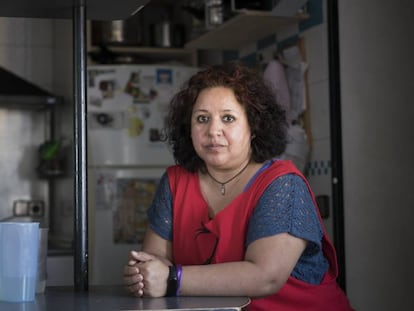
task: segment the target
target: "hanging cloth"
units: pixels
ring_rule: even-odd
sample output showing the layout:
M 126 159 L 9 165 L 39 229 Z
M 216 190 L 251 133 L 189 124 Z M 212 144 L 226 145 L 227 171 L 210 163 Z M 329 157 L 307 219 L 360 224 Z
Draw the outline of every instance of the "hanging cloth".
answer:
M 290 95 L 288 84 L 284 67 L 278 60 L 271 60 L 267 65 L 263 73 L 263 77 L 265 81 L 271 88 L 275 95 L 277 101 L 282 107 L 286 112 L 286 116 L 290 124 L 291 117 L 290 110 L 291 110 Z

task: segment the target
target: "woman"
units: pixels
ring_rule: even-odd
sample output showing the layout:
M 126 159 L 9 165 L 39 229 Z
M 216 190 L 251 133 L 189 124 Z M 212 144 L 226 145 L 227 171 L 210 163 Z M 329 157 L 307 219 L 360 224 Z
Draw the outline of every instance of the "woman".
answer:
M 351 310 L 347 299 L 336 283 L 337 267 L 335 252 L 324 230 L 312 193 L 306 180 L 290 161 L 277 160 L 276 156 L 281 154 L 285 148 L 287 125 L 284 112 L 277 104 L 271 91 L 256 72 L 236 63 L 210 67 L 195 74 L 184 88 L 172 100 L 168 119 L 167 134 L 177 165 L 170 167 L 161 179 L 154 201 L 148 212 L 149 226 L 140 252 L 132 251 L 128 262 L 124 269 L 124 280 L 129 292 L 138 297 L 145 296 L 153 297 L 181 295 L 190 296 L 250 296 L 253 300 L 248 310 Z

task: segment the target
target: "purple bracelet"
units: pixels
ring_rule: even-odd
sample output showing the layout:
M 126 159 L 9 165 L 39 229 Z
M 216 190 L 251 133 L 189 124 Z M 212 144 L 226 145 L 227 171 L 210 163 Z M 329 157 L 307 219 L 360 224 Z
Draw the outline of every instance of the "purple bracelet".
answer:
M 177 287 L 176 296 L 179 296 L 180 287 L 181 287 L 182 270 L 182 266 L 178 264 L 178 265 L 175 266 L 177 278 Z

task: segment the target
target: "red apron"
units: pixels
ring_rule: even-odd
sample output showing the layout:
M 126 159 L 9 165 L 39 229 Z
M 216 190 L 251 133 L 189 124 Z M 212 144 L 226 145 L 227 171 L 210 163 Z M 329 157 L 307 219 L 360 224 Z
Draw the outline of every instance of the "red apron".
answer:
M 208 215 L 208 207 L 201 193 L 198 176 L 196 173 L 191 173 L 178 166 L 169 167 L 168 174 L 173 202 L 173 256 L 175 262 L 184 265 L 197 265 L 204 264 L 212 254 L 211 263 L 220 263 L 244 260 L 246 233 L 247 235 L 248 222 L 260 197 L 269 184 L 278 177 L 286 174 L 293 173 L 302 177 L 306 183 L 316 207 L 314 196 L 307 181 L 290 161 L 275 161 L 269 168 L 260 173 L 248 189 L 238 196 L 211 220 Z M 289 277 L 286 283 L 277 293 L 263 298 L 253 299 L 249 307 L 250 311 L 263 310 L 267 311 L 310 310 L 321 311 L 326 310 L 339 311 L 352 310 L 346 297 L 337 284 L 336 280 L 338 271 L 335 250 L 324 230 L 322 247 L 330 267 L 320 285 L 314 285 Z M 318 209 L 317 211 L 321 224 L 322 222 Z

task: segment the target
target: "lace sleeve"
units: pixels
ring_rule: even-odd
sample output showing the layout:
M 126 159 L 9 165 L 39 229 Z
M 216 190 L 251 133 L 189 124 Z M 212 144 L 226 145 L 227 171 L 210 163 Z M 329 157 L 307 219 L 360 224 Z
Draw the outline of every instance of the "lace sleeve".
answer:
M 307 251 L 314 252 L 320 250 L 323 232 L 310 194 L 306 185 L 302 178 L 294 174 L 289 174 L 277 178 L 265 191 L 260 199 L 249 223 L 247 239 L 247 245 L 260 238 L 286 232 L 295 236 L 309 241 Z
M 163 238 L 172 242 L 172 199 L 169 184 L 167 173 L 164 173 L 160 180 L 159 184 L 152 203 L 147 212 L 148 222 L 150 228 L 159 235 Z
M 302 254 L 291 274 L 295 278 L 311 284 L 320 284 L 325 274 L 329 267 L 328 263 L 322 252 L 322 240 L 323 234 L 322 227 L 310 194 L 306 185 L 302 178 L 293 174 L 289 174 L 277 178 L 264 192 L 256 207 L 249 224 L 247 238 L 247 245 L 260 238 L 269 236 L 284 232 L 308 241 L 306 249 Z

